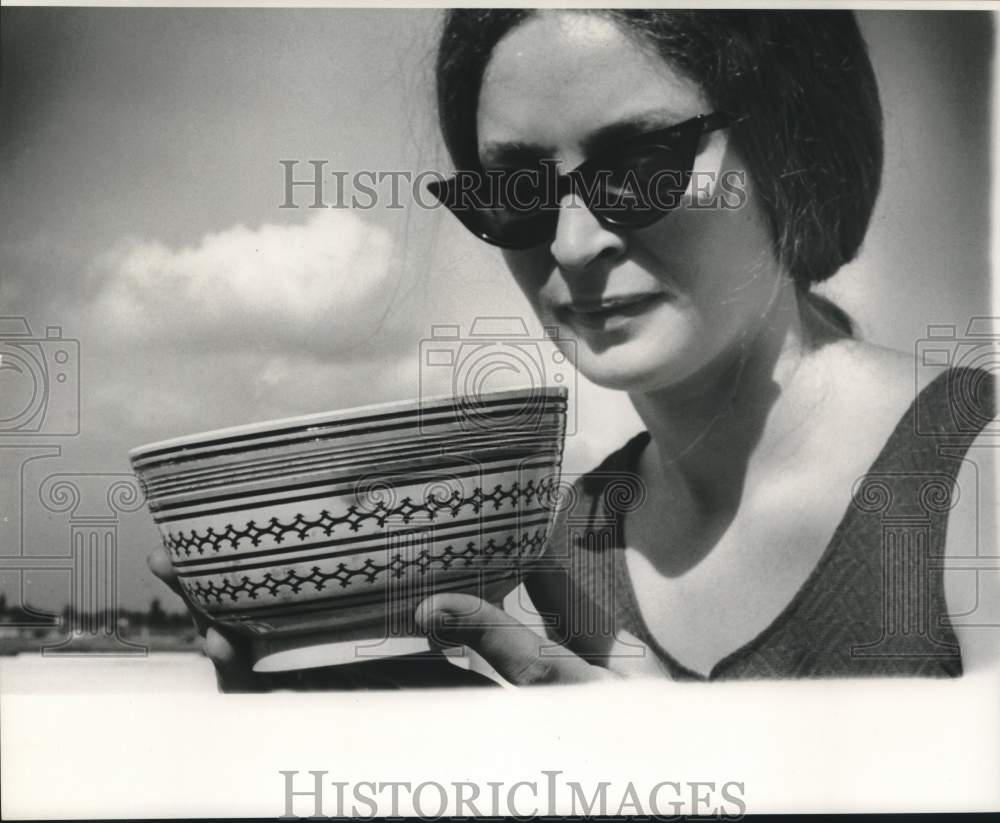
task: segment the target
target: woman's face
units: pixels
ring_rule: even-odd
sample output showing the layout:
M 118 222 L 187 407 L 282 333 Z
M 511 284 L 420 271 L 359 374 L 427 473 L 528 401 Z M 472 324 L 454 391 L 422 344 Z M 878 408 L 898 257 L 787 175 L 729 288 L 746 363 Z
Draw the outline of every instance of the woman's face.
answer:
M 551 243 L 525 251 L 504 251 L 507 264 L 544 325 L 557 326 L 561 340 L 572 340 L 577 369 L 596 384 L 632 391 L 649 391 L 678 384 L 740 349 L 746 339 L 760 328 L 780 288 L 786 284 L 773 258 L 767 226 L 750 190 L 742 209 L 712 207 L 712 193 L 719 194 L 720 172 L 745 168 L 724 130 L 704 135 L 694 168 L 708 208 L 678 208 L 647 228 L 632 230 L 607 229 L 571 194 L 562 201 L 557 231 Z M 480 158 L 486 169 L 524 167 L 533 159 L 553 158 L 563 174 L 587 159 L 585 147 L 609 127 L 625 136 L 675 124 L 712 110 L 699 88 L 611 21 L 590 14 L 565 12 L 534 15 L 498 42 L 484 75 L 477 119 Z

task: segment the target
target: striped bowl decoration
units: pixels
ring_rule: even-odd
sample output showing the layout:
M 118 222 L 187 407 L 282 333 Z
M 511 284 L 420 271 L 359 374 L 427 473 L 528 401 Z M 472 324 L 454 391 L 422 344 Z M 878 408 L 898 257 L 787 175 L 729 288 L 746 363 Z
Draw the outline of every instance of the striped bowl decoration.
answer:
M 131 463 L 144 488 L 149 507 L 190 603 L 213 621 L 251 635 L 256 671 L 271 671 L 347 662 L 428 648 L 424 639 L 416 639 L 412 613 L 420 600 L 438 591 L 468 592 L 497 603 L 518 583 L 518 571 L 541 555 L 550 534 L 559 488 L 567 393 L 562 387 L 486 393 L 475 397 L 447 397 L 398 402 L 238 427 L 143 446 L 130 452 Z

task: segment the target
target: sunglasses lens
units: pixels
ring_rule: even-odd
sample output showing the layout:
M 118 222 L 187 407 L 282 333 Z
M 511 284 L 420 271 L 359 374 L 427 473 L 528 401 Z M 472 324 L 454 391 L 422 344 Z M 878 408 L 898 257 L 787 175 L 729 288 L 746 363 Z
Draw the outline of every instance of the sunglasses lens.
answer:
M 606 182 L 594 209 L 606 221 L 615 225 L 634 226 L 650 224 L 680 205 L 692 174 L 693 152 L 682 152 L 673 147 L 653 146 L 633 151 L 617 158 L 604 174 Z
M 512 249 L 527 249 L 550 240 L 554 236 L 558 215 L 556 211 L 535 211 L 528 213 L 504 209 L 495 209 L 478 214 L 480 222 L 479 235 L 501 247 Z
M 514 249 L 527 249 L 547 241 L 554 235 L 558 214 L 556 210 L 543 208 L 544 187 L 537 176 L 520 175 L 494 176 L 479 181 L 468 178 L 463 186 L 454 180 L 428 183 L 428 190 L 460 220 L 465 227 L 482 240 L 503 248 Z

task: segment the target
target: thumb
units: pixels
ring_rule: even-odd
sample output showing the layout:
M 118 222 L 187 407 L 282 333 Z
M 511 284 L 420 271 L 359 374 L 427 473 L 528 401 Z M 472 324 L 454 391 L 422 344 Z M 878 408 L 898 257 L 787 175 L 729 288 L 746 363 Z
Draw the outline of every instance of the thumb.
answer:
M 538 634 L 516 620 L 501 609 L 473 595 L 448 593 L 431 596 L 418 606 L 415 616 L 417 625 L 435 642 L 445 645 L 465 645 L 476 651 L 504 678 L 515 685 L 587 682 L 602 679 L 615 679 L 610 672 L 591 665 L 565 648 Z
M 217 683 L 220 690 L 225 693 L 232 692 L 251 692 L 264 690 L 265 677 L 254 674 L 245 642 L 236 636 L 228 634 L 216 627 L 208 627 L 203 644 L 203 651 L 215 666 Z

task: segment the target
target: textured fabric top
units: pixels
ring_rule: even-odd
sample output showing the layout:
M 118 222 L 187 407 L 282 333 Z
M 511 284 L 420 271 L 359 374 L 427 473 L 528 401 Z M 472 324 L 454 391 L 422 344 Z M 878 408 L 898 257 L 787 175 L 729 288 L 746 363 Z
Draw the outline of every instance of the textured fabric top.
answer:
M 542 569 L 526 582 L 540 613 L 561 613 L 550 633 L 554 639 L 599 664 L 616 630 L 625 629 L 643 641 L 676 680 L 881 676 L 959 676 L 962 672 L 961 652 L 946 607 L 942 570 L 948 515 L 961 459 L 976 436 L 995 415 L 994 379 L 981 369 L 950 369 L 938 376 L 917 397 L 900 420 L 865 476 L 855 485 L 850 503 L 817 565 L 790 602 L 764 631 L 716 664 L 706 678 L 678 663 L 651 635 L 640 614 L 624 559 L 624 525 L 630 506 L 637 505 L 636 471 L 640 454 L 650 440 L 648 432 L 641 433 L 574 484 L 571 498 L 561 509 Z

